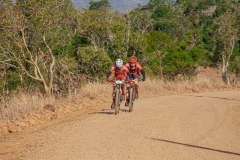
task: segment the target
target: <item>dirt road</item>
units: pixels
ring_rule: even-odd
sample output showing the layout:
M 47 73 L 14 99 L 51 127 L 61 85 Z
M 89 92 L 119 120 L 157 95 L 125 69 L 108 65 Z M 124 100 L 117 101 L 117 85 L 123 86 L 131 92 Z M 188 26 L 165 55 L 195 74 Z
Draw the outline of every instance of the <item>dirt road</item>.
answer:
M 10 153 L 1 153 L 0 158 L 8 155 L 8 159 L 45 160 L 69 160 L 92 159 L 120 159 L 118 160 L 133 159 L 188 160 L 240 160 L 240 91 L 225 92 L 207 93 L 175 95 L 147 98 L 139 98 L 135 103 L 133 112 L 129 113 L 127 108 L 122 103 L 120 114 L 114 116 L 114 110 L 110 110 L 110 104 L 107 105 L 104 110 L 97 111 L 84 116 L 78 116 L 66 122 L 58 123 L 44 129 L 33 132 L 27 138 L 19 134 L 19 142 L 15 141 L 16 145 L 19 149 Z

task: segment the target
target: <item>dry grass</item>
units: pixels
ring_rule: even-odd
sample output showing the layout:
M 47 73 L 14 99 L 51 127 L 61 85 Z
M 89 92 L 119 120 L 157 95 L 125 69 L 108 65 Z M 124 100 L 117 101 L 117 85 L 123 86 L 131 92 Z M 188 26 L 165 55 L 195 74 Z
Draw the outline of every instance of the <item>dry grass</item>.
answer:
M 73 112 L 86 109 L 90 110 L 106 104 L 106 103 L 111 101 L 112 85 L 111 83 L 89 83 L 82 88 L 79 93 L 70 97 L 58 99 L 47 99 L 36 96 L 32 96 L 25 94 L 20 95 L 16 96 L 3 105 L 4 104 L 0 105 L 0 126 L 5 126 L 15 124 L 15 122 L 20 121 L 25 124 L 20 124 L 25 127 L 37 124 L 41 122 L 65 116 L 70 112 Z M 154 79 L 148 79 L 144 82 L 139 82 L 139 91 L 140 97 L 147 97 L 165 95 L 172 94 L 176 94 L 198 92 L 202 92 L 219 91 L 237 89 L 225 85 L 220 81 L 212 80 L 206 77 L 196 77 L 195 80 L 189 82 L 185 81 L 171 82 L 165 82 L 160 80 Z M 55 112 L 53 112 L 45 106 L 50 106 L 54 107 Z
M 41 97 L 37 96 L 30 95 L 26 94 L 22 94 L 20 95 L 16 95 L 15 97 L 11 98 L 5 99 L 5 103 L 2 103 L 0 106 L 0 125 L 2 125 L 6 123 L 6 122 L 11 123 L 11 122 L 21 120 L 25 118 L 41 111 L 45 105 L 50 104 L 51 104 L 55 101 L 52 99 L 45 99 Z
M 85 95 L 89 95 L 91 97 L 89 98 L 104 99 L 108 96 L 106 95 L 111 95 L 112 88 L 111 83 L 104 84 L 98 83 L 91 83 L 87 84 L 83 89 L 82 87 L 81 94 L 87 96 Z

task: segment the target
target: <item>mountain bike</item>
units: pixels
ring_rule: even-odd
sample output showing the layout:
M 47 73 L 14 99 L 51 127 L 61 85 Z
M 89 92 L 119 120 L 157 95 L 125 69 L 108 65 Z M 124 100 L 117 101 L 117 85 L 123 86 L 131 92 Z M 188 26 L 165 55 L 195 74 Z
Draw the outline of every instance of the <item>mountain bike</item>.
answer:
M 123 82 L 122 81 L 120 78 L 117 78 L 115 84 L 113 94 L 114 102 L 113 106 L 114 104 L 113 108 L 115 108 L 115 112 L 116 116 L 118 114 L 120 109 L 120 105 L 123 99 L 122 94 L 122 89 L 121 87 Z

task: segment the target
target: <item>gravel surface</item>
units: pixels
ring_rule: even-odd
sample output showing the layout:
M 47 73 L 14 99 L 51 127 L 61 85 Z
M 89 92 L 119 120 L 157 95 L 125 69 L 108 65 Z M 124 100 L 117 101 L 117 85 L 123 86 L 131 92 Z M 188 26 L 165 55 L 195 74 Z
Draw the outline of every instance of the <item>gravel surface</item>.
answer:
M 106 105 L 105 109 L 88 112 L 71 118 L 62 122 L 50 124 L 45 127 L 39 128 L 34 131 L 19 134 L 6 137 L 0 141 L 0 159 L 48 160 L 66 160 L 95 159 L 117 159 L 121 160 L 130 159 L 139 159 L 146 160 L 148 159 L 175 160 L 235 160 L 240 159 L 240 91 L 186 94 L 144 98 L 139 97 L 135 102 L 133 112 L 129 113 L 127 107 L 122 103 L 120 112 L 117 116 L 110 108 L 110 103 Z

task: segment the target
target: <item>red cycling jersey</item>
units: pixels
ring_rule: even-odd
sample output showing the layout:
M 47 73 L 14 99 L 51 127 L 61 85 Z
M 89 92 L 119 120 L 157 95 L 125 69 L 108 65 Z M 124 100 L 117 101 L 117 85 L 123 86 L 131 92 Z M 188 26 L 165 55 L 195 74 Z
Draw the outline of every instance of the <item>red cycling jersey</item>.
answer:
M 141 69 L 142 71 L 143 67 L 138 63 L 140 62 L 136 62 L 135 65 L 135 67 L 133 67 L 135 68 L 131 67 L 130 62 L 126 63 L 125 65 L 128 69 L 130 73 L 131 74 L 135 75 L 139 75 Z
M 120 77 L 122 80 L 126 79 L 126 73 L 129 72 L 128 68 L 127 67 L 123 65 L 123 67 L 119 68 L 115 65 L 113 65 L 110 70 L 110 72 L 115 73 L 114 76 L 114 80 L 116 80 L 116 77 Z

